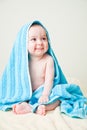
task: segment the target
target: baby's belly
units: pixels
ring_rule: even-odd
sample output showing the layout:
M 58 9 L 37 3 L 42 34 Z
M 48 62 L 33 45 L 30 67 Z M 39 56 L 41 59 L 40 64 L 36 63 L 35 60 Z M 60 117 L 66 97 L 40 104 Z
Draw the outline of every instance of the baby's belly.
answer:
M 42 85 L 44 84 L 44 80 L 37 82 L 34 83 L 33 81 L 32 86 L 33 91 L 34 91 Z

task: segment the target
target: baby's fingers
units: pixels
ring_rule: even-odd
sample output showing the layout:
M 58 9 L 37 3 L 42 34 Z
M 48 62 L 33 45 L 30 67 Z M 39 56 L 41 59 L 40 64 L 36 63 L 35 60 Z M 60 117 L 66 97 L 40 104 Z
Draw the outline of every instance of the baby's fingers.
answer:
M 39 99 L 39 103 L 44 103 L 48 102 L 49 98 L 48 100 L 48 97 L 42 97 Z

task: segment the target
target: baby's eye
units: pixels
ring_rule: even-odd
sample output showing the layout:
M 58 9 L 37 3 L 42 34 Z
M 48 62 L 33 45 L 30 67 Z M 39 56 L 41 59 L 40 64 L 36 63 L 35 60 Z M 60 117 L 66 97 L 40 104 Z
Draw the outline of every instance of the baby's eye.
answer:
M 48 39 L 45 37 L 43 37 L 42 40 L 44 40 L 44 41 Z
M 36 41 L 36 38 L 32 38 L 31 41 Z

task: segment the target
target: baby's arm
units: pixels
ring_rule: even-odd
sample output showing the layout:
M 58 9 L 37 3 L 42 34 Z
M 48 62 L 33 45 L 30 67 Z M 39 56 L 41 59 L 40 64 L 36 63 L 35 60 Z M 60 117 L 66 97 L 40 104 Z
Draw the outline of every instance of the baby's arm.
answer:
M 53 85 L 54 75 L 54 62 L 51 56 L 49 56 L 47 62 L 46 67 L 45 80 L 44 89 L 42 95 L 39 100 L 40 103 L 44 103 L 48 101 L 49 100 L 49 96 Z

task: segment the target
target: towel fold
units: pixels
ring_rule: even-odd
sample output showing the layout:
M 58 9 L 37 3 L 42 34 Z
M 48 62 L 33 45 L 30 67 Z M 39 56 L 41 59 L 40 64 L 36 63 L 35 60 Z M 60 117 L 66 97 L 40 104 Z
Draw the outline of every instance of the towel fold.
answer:
M 33 107 L 33 111 L 35 111 L 37 106 L 39 105 L 38 100 L 38 99 L 42 92 L 43 88 L 43 86 L 39 87 L 33 94 L 32 92 L 32 88 L 30 79 L 29 68 L 28 69 L 29 55 L 27 50 L 28 40 L 28 31 L 31 26 L 31 25 L 35 23 L 40 25 L 46 30 L 46 34 L 48 38 L 49 49 L 48 49 L 47 53 L 53 57 L 54 63 L 55 72 L 54 77 L 54 82 L 52 90 L 50 97 L 50 100 L 46 103 L 49 104 L 54 102 L 57 100 L 61 100 L 61 105 L 60 107 L 62 112 L 72 117 L 86 118 L 87 116 L 87 98 L 84 97 L 80 89 L 80 87 L 74 84 L 68 84 L 65 76 L 64 75 L 60 66 L 53 50 L 51 47 L 50 39 L 49 34 L 47 30 L 43 25 L 41 22 L 36 20 L 37 21 L 33 21 L 30 23 L 26 24 L 22 27 L 18 33 L 17 37 L 14 43 L 11 54 L 6 67 L 0 80 L 0 110 L 6 111 L 13 108 L 11 107 L 15 104 L 20 103 L 24 101 L 28 101 L 28 99 Z

